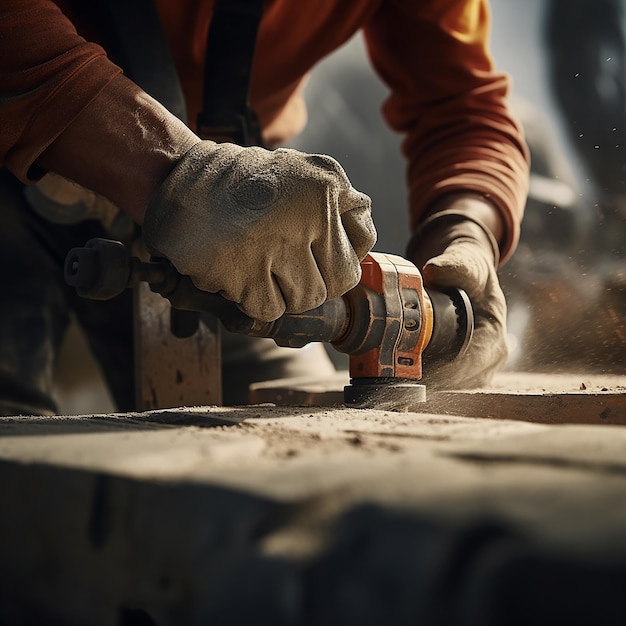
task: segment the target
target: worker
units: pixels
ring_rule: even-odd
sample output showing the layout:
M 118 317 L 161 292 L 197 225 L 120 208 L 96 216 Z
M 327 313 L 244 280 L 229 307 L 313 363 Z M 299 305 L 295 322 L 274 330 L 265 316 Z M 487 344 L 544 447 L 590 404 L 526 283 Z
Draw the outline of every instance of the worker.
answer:
M 128 293 L 110 302 L 80 302 L 63 283 L 62 264 L 68 249 L 104 232 L 102 223 L 92 219 L 75 224 L 49 223 L 26 199 L 29 191 L 58 175 L 88 190 L 88 204 L 111 203 L 138 224 L 147 249 L 168 259 L 202 289 L 223 294 L 253 318 L 272 320 L 286 312 L 301 312 L 350 290 L 360 279 L 359 262 L 376 242 L 368 197 L 353 188 L 339 163 L 332 158 L 279 147 L 305 127 L 306 115 L 303 92 L 307 75 L 314 65 L 361 30 L 374 68 L 390 89 L 382 114 L 392 129 L 404 135 L 411 229 L 406 255 L 422 269 L 427 286 L 465 288 L 474 306 L 477 327 L 467 355 L 426 374 L 433 386 L 472 387 L 486 384 L 506 359 L 506 303 L 495 271 L 516 249 L 527 189 L 528 157 L 522 131 L 508 109 L 509 78 L 495 70 L 489 50 L 490 13 L 487 0 L 358 0 L 348 3 L 332 0 L 292 3 L 266 0 L 257 36 L 250 85 L 251 108 L 257 113 L 265 147 L 246 147 L 198 136 L 195 124 L 200 111 L 205 47 L 214 3 L 208 0 L 191 3 L 156 0 L 156 5 L 186 99 L 187 125 L 131 80 L 107 53 L 108 44 L 97 20 L 89 20 L 90 3 L 43 0 L 4 0 L 0 9 L 1 164 L 0 253 L 5 268 L 0 316 L 0 410 L 7 414 L 56 412 L 50 382 L 71 309 L 85 328 L 120 410 L 132 409 L 132 331 L 128 314 Z

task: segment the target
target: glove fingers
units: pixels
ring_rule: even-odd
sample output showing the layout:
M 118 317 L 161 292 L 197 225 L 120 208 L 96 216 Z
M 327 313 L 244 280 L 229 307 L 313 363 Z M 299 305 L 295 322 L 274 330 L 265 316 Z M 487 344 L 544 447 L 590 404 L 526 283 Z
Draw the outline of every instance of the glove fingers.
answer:
M 314 241 L 311 247 L 318 269 L 325 283 L 328 299 L 339 297 L 357 285 L 361 277 L 360 260 L 357 256 L 345 232 L 341 229 L 330 227 L 327 235 L 319 238 Z
M 237 302 L 238 307 L 251 318 L 263 321 L 273 321 L 285 313 L 286 309 L 286 304 L 277 281 L 273 277 L 268 280 L 264 280 L 263 282 L 247 285 L 242 294 L 240 301 Z
M 240 283 L 237 290 L 233 289 L 225 289 L 220 292 L 223 296 L 236 302 L 241 310 L 249 316 L 262 321 L 273 321 L 285 313 L 299 313 L 313 309 L 322 304 L 326 300 L 327 294 L 326 286 L 313 257 L 311 254 L 300 257 L 299 263 L 286 266 L 280 263 L 276 265 L 277 269 L 265 272 Z M 306 285 L 302 284 L 305 276 Z
M 464 356 L 467 364 L 465 371 L 470 371 L 469 382 L 474 388 L 486 385 L 490 382 L 494 374 L 501 369 L 508 356 L 508 347 L 506 341 L 506 329 L 502 319 L 497 319 L 492 316 L 486 317 L 479 315 L 476 320 L 476 325 L 472 341 L 473 345 Z
M 369 196 L 354 189 L 341 165 L 334 158 L 321 154 L 311 154 L 304 157 L 305 161 L 316 169 L 322 170 L 322 176 L 320 180 L 326 185 L 328 180 L 331 184 L 327 189 L 327 193 L 331 192 L 327 198 L 327 204 L 330 208 L 335 203 L 337 211 L 341 217 L 341 224 L 359 260 L 362 260 L 376 243 L 377 235 L 371 216 L 371 200 Z
M 506 300 L 500 288 L 494 271 L 492 271 L 484 291 L 480 296 L 470 297 L 474 310 L 475 327 L 471 342 L 467 352 L 453 361 L 427 373 L 433 379 L 432 388 L 447 389 L 475 388 L 487 385 L 495 374 L 506 361 L 508 354 L 506 339 Z
M 498 282 L 496 271 L 492 260 L 482 246 L 474 240 L 459 238 L 448 245 L 443 253 L 427 261 L 423 270 L 424 281 L 428 286 L 438 288 L 452 287 L 464 289 L 472 302 L 475 324 L 473 337 L 467 352 L 452 362 L 444 364 L 426 373 L 425 382 L 435 389 L 450 389 L 473 388 L 487 385 L 509 356 L 506 341 L 506 301 Z
M 328 300 L 339 297 L 357 285 L 361 277 L 360 263 L 376 241 L 376 233 L 371 219 L 370 198 L 351 188 L 341 190 L 334 199 L 327 189 L 327 207 L 337 206 L 337 210 L 327 210 L 324 228 L 319 230 L 311 245 L 311 249 L 318 269 L 326 286 Z
M 476 254 L 476 247 L 468 243 L 461 242 L 448 247 L 445 253 L 428 261 L 423 271 L 425 282 L 429 285 L 441 287 L 452 287 L 464 289 L 472 302 L 477 323 L 487 322 L 491 325 L 498 324 L 502 330 L 506 316 L 506 301 L 499 284 L 495 269 L 486 257 L 481 254 Z
M 489 384 L 495 374 L 507 360 L 508 350 L 505 339 L 506 333 L 499 321 L 490 321 L 485 318 L 478 317 L 470 347 L 464 355 L 451 362 L 425 372 L 423 380 L 427 387 L 434 390 L 439 389 L 468 389 L 482 387 Z
M 464 289 L 468 294 L 470 298 L 476 298 L 483 295 L 492 269 L 490 263 L 474 244 L 467 242 L 459 242 L 448 246 L 444 253 L 429 260 L 423 268 L 423 276 L 427 285 L 431 287 L 455 287 Z
M 376 242 L 377 234 L 371 218 L 371 201 L 367 195 L 351 190 L 350 197 L 350 201 L 355 202 L 355 207 L 342 213 L 341 216 L 343 227 L 359 261 L 363 259 L 373 247 Z
M 347 190 L 351 185 L 347 175 L 340 163 L 328 155 L 322 154 L 312 154 L 300 153 L 302 161 L 318 172 L 312 176 L 316 178 L 323 177 L 338 184 Z
M 280 289 L 286 304 L 286 313 L 301 313 L 315 308 L 322 304 L 327 298 L 327 287 L 314 258 L 313 253 L 308 254 L 299 259 L 298 263 L 287 265 L 282 264 L 274 269 L 274 278 Z
M 239 308 L 251 318 L 263 321 L 273 321 L 282 315 L 286 309 L 286 304 L 279 283 L 269 269 L 267 272 L 259 273 L 255 276 L 249 276 L 248 280 L 242 281 L 234 281 L 229 283 L 219 282 L 224 287 L 219 290 L 220 295 L 236 303 Z M 204 283 L 192 277 L 192 281 L 199 288 L 207 291 L 216 292 L 215 285 Z

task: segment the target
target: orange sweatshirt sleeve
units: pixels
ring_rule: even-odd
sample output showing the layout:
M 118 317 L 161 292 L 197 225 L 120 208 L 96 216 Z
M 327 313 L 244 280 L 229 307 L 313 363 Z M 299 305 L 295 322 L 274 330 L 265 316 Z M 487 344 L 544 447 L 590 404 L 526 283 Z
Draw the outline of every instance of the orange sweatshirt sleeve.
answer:
M 79 114 L 122 70 L 108 60 L 102 48 L 81 38 L 74 27 L 53 2 L 46 0 L 3 0 L 0 9 L 0 118 L 3 122 L 0 137 L 0 164 L 8 168 L 19 178 L 25 181 L 29 179 L 29 169 L 38 156 L 64 131 Z
M 0 115 L 3 126 L 0 136 L 0 163 L 24 182 L 33 181 L 47 170 L 62 175 L 108 198 L 140 223 L 151 195 L 181 156 L 199 139 L 177 118 L 121 73 L 120 68 L 110 61 L 101 47 L 80 37 L 72 24 L 53 2 L 46 0 L 3 0 L 0 10 Z
M 506 75 L 496 72 L 488 48 L 490 18 L 487 0 L 386 0 L 363 29 L 372 63 L 392 92 L 382 108 L 386 119 L 392 129 L 405 134 L 403 150 L 408 162 L 408 182 L 412 232 L 432 205 L 445 194 L 458 191 L 473 191 L 489 199 L 499 211 L 504 227 L 504 238 L 501 242 L 501 260 L 506 260 L 514 250 L 518 240 L 527 191 L 528 169 L 528 153 L 521 128 L 509 111 L 507 101 L 511 82 Z

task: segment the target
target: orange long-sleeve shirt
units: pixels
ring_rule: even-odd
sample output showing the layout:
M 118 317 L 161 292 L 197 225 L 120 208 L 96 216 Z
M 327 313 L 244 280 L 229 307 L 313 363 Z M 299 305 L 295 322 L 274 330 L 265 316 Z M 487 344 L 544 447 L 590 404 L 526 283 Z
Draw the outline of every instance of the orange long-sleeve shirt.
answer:
M 426 211 L 444 193 L 469 190 L 485 195 L 497 207 L 503 222 L 502 258 L 509 256 L 516 244 L 526 196 L 528 161 L 522 132 L 508 110 L 509 77 L 496 72 L 488 49 L 489 12 L 486 0 L 307 0 L 267 0 L 257 42 L 250 87 L 251 103 L 258 114 L 267 137 L 282 141 L 300 130 L 307 119 L 302 96 L 303 80 L 316 63 L 362 29 L 373 65 L 391 92 L 382 111 L 391 128 L 405 135 L 403 150 L 408 162 L 408 179 L 411 226 L 415 228 Z M 96 42 L 99 34 L 81 26 L 80 18 L 49 0 L 3 0 L 0 11 L 0 162 L 25 181 L 32 164 L 91 103 L 104 95 L 120 71 Z M 195 120 L 201 107 L 204 49 L 212 12 L 213 0 L 156 0 L 188 104 L 189 120 Z M 124 132 L 124 123 L 133 123 L 131 110 L 127 121 L 123 116 L 101 133 Z M 133 157 L 119 154 L 119 160 Z

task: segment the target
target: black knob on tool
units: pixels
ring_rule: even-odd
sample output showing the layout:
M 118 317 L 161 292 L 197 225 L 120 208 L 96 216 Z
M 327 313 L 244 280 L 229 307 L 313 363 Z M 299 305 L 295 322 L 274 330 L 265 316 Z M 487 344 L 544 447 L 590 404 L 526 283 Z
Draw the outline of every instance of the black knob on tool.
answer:
M 105 300 L 115 297 L 124 291 L 129 284 L 131 273 L 131 261 L 126 247 L 120 242 L 98 238 L 88 241 L 84 247 L 71 249 L 65 259 L 64 272 L 64 277 L 67 284 L 75 288 L 80 296 L 98 300 Z

